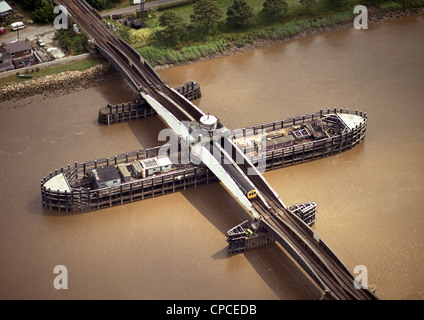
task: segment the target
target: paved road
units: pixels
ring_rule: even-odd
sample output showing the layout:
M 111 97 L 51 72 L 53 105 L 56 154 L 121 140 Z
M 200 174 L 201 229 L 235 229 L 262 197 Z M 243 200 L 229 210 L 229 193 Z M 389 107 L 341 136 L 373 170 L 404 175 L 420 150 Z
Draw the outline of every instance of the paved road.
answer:
M 32 25 L 28 25 L 23 29 L 19 30 L 19 38 L 20 40 L 24 40 L 25 38 L 29 38 L 30 40 L 36 38 L 41 35 L 51 32 L 55 31 L 53 25 L 45 25 L 41 26 L 33 24 Z M 9 43 L 16 40 L 17 38 L 17 32 L 8 31 L 7 33 L 1 36 L 0 37 L 0 42 L 4 42 Z
M 113 10 L 101 13 L 100 15 L 103 17 L 116 14 L 128 14 L 137 12 L 135 11 L 139 9 L 140 9 L 140 5 L 139 4 L 137 5 L 133 5 L 129 7 Z M 157 0 L 159 1 L 147 2 L 145 4 L 145 9 L 148 9 L 159 5 L 179 1 L 177 0 Z
M 36 39 L 40 36 L 55 31 L 53 25 L 44 25 L 40 26 L 35 24 L 29 24 L 23 29 L 19 30 L 19 38 L 22 40 L 28 38 L 31 40 Z M 139 8 L 140 10 L 140 5 L 132 5 L 132 6 L 101 13 L 102 17 L 114 14 L 126 14 L 135 13 Z M 0 43 L 4 42 L 9 43 L 17 39 L 17 32 L 8 31 L 6 34 L 0 36 Z M 145 5 L 145 10 L 159 5 L 179 1 L 177 0 L 156 0 L 158 1 L 146 2 Z
M 41 26 L 34 24 L 30 24 L 32 25 L 28 25 L 23 29 L 19 30 L 19 37 L 21 40 L 26 38 L 30 38 L 31 40 L 50 32 L 54 32 L 55 30 L 52 25 L 45 25 Z M 140 5 L 132 5 L 132 6 L 101 13 L 102 17 L 114 14 L 126 14 L 135 13 L 139 8 L 140 10 Z M 17 33 L 8 31 L 6 34 L 0 36 L 0 43 L 3 42 L 9 43 L 17 39 Z M 145 10 L 159 5 L 179 1 L 177 0 L 156 0 L 158 1 L 146 2 L 145 5 Z

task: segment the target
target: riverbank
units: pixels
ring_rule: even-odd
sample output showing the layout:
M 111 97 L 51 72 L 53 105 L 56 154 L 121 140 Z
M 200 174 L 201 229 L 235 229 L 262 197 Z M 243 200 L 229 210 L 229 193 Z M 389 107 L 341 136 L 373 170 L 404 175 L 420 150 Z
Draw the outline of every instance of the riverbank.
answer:
M 168 63 L 154 66 L 154 70 L 158 70 L 172 67 L 188 65 L 194 63 L 215 59 L 222 57 L 229 56 L 262 48 L 284 42 L 314 35 L 327 33 L 348 28 L 353 28 L 354 15 L 352 14 L 351 18 L 346 21 L 341 22 L 337 22 L 331 25 L 325 26 L 316 26 L 308 28 L 296 34 L 287 36 L 261 37 L 260 36 L 241 46 L 234 42 L 230 43 L 226 49 L 221 51 L 216 52 L 210 55 L 202 56 L 192 60 L 173 63 Z M 412 15 L 420 14 L 424 14 L 424 7 L 403 9 L 391 11 L 383 11 L 374 6 L 368 6 L 368 23 L 376 23 L 387 20 L 400 18 Z
M 64 95 L 76 90 L 97 86 L 101 84 L 116 80 L 121 76 L 109 63 L 101 63 L 87 69 L 83 70 L 68 71 L 56 74 L 16 83 L 5 86 L 0 89 L 0 102 L 12 100 L 15 101 L 36 95 L 46 95 L 46 97 L 51 96 Z
M 0 102 L 23 99 L 37 94 L 42 95 L 50 96 L 66 94 L 72 91 L 84 88 L 97 86 L 103 83 L 115 80 L 120 77 L 119 73 L 108 63 L 102 63 L 85 70 L 70 71 L 26 81 L 12 84 L 0 88 Z M 312 27 L 292 36 L 272 38 L 258 38 L 239 47 L 236 43 L 230 43 L 226 49 L 188 61 L 173 63 L 168 63 L 154 66 L 155 70 L 186 65 L 219 58 L 270 46 L 287 41 L 314 35 L 326 33 L 349 28 L 353 28 L 353 18 L 348 21 L 335 23 L 335 24 L 323 27 Z M 375 7 L 368 7 L 368 14 L 369 23 L 375 23 L 386 20 L 399 18 L 412 15 L 424 13 L 424 7 L 405 9 L 393 11 L 382 11 Z

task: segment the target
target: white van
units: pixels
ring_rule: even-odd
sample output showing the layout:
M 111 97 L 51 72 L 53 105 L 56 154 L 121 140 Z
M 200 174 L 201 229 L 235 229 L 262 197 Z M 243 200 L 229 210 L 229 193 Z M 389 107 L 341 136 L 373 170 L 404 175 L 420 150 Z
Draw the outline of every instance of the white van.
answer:
M 140 0 L 132 0 L 133 5 L 140 4 L 141 4 L 142 1 Z
M 22 23 L 24 22 L 19 22 L 21 21 L 13 23 L 11 25 L 12 30 L 15 31 L 19 29 L 22 29 L 26 26 Z

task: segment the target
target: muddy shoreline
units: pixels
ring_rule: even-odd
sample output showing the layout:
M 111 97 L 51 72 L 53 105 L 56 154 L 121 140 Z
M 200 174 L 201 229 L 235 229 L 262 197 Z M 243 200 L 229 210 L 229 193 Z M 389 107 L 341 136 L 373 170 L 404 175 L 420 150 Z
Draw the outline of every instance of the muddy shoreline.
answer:
M 325 27 L 317 27 L 306 30 L 294 36 L 276 40 L 270 39 L 260 39 L 256 40 L 251 44 L 248 43 L 244 46 L 240 48 L 233 44 L 231 46 L 228 50 L 194 60 L 182 63 L 161 65 L 155 67 L 155 70 L 158 70 L 172 67 L 188 65 L 194 63 L 216 59 L 222 57 L 234 55 L 239 53 L 248 52 L 256 49 L 263 48 L 280 43 L 319 34 L 322 34 L 349 28 L 353 28 L 353 19 L 344 23 L 339 23 Z M 375 7 L 368 6 L 368 23 L 374 23 L 392 19 L 400 18 L 412 15 L 424 13 L 424 7 L 398 10 L 394 11 L 384 12 Z
M 46 98 L 59 95 L 64 95 L 74 91 L 97 86 L 101 84 L 119 79 L 121 75 L 108 63 L 103 63 L 87 69 L 79 71 L 67 71 L 59 74 L 51 75 L 13 84 L 0 88 L 0 102 L 10 102 L 8 107 L 9 109 L 12 104 L 13 108 L 18 106 L 13 102 L 36 95 L 45 95 Z
M 58 74 L 12 84 L 4 87 L 0 88 L 0 102 L 9 102 L 7 108 L 13 108 L 17 107 L 16 101 L 36 95 L 48 97 L 67 94 L 73 91 L 96 86 L 119 79 L 122 76 L 108 63 L 103 63 L 83 71 L 69 71 Z M 230 49 L 216 54 L 200 58 L 189 62 L 156 66 L 154 70 L 186 65 L 232 55 L 270 46 L 287 41 L 314 35 L 321 34 L 353 27 L 353 18 L 351 22 L 341 23 L 326 27 L 312 28 L 301 33 L 295 36 L 277 40 L 267 39 L 260 39 L 239 48 L 233 44 Z M 387 12 L 383 12 L 376 8 L 368 7 L 368 22 L 372 23 L 424 13 L 424 7 Z M 4 107 L 0 105 L 0 110 Z

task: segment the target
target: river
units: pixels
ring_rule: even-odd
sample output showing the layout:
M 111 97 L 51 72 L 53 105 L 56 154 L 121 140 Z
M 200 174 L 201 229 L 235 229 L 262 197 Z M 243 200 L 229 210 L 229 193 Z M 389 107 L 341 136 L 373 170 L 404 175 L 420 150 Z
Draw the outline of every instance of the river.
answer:
M 107 127 L 97 124 L 97 111 L 106 104 L 130 101 L 134 93 L 125 80 L 120 80 L 54 97 L 36 96 L 14 102 L 3 103 L 0 110 L 0 174 L 2 202 L 0 218 L 0 299 L 319 299 L 320 293 L 276 244 L 230 257 L 226 251 L 226 231 L 246 218 L 244 211 L 219 182 L 131 204 L 83 213 L 66 213 L 48 210 L 41 206 L 40 179 L 61 166 L 158 145 L 158 133 L 166 127 L 157 116 Z M 159 75 L 172 87 L 194 79 L 200 83 L 203 97 L 195 103 L 204 111 L 215 115 L 231 129 L 335 107 L 364 110 L 369 117 L 366 139 L 355 148 L 329 158 L 265 173 L 265 177 L 286 204 L 313 201 L 318 203 L 317 221 L 314 229 L 335 252 L 352 272 L 358 264 L 366 267 L 369 283 L 377 287 L 377 295 L 383 299 L 424 299 L 424 203 L 423 199 L 424 171 L 424 131 L 421 127 L 424 116 L 424 14 L 369 25 L 369 30 L 348 29 L 290 41 L 245 53 L 190 65 L 161 70 Z M 59 290 L 54 287 L 56 265 L 65 265 L 68 273 L 68 290 Z

